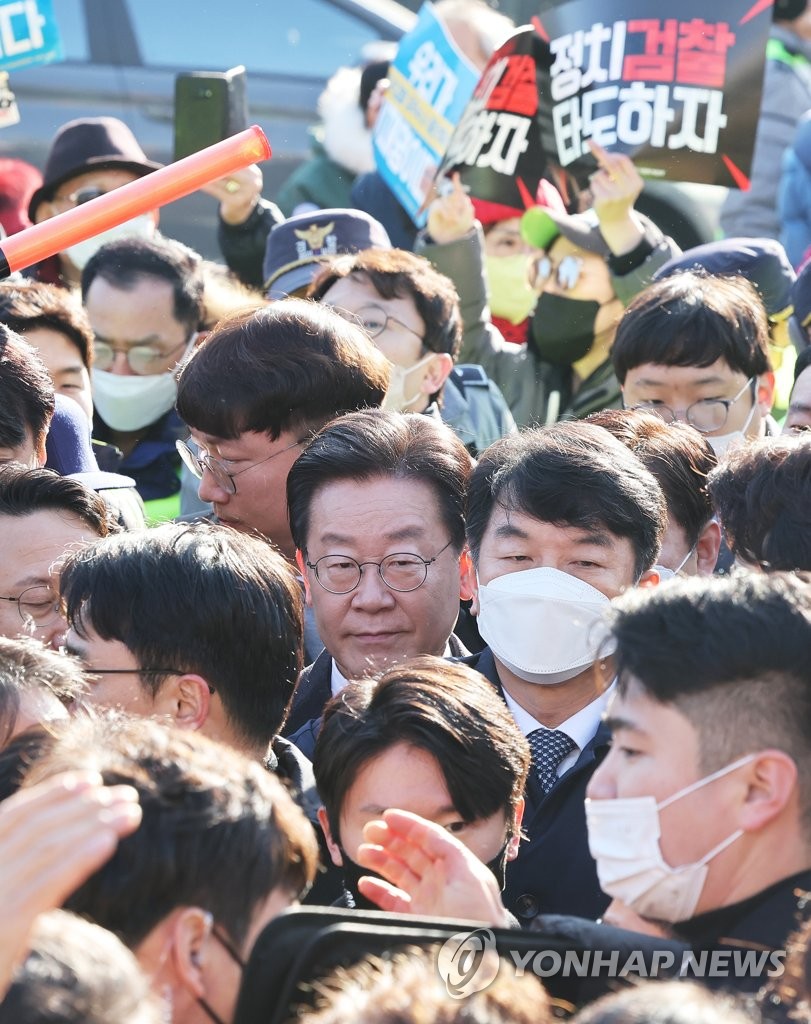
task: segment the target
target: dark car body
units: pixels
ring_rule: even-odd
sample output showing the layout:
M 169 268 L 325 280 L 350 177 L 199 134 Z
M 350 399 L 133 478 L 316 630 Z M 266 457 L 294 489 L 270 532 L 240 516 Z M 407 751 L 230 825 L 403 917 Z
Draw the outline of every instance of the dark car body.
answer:
M 53 0 L 64 49 L 64 61 L 12 71 L 9 79 L 20 109 L 20 124 L 0 130 L 0 155 L 19 157 L 41 168 L 58 127 L 73 118 L 104 115 L 119 117 L 130 126 L 149 157 L 164 163 L 172 160 L 175 75 L 184 71 L 223 71 L 240 64 L 246 65 L 250 119 L 265 129 L 274 157 L 263 166 L 265 196 L 272 199 L 277 187 L 310 152 L 311 127 L 317 120 L 316 103 L 328 77 L 340 66 L 359 64 L 379 40 L 395 43 L 414 22 L 415 14 L 391 0 Z M 215 229 L 216 200 L 197 194 L 166 207 L 161 213 L 163 230 L 210 256 L 217 256 Z
M 414 23 L 420 0 L 406 0 L 407 6 L 392 0 L 53 0 L 66 58 L 52 64 L 11 71 L 10 84 L 17 97 L 21 123 L 0 130 L 0 156 L 15 156 L 42 167 L 57 129 L 72 118 L 106 115 L 122 118 L 132 129 L 149 157 L 164 163 L 172 159 L 175 76 L 182 71 L 222 71 L 244 63 L 248 73 L 247 89 L 251 121 L 266 130 L 274 155 L 263 167 L 265 196 L 272 200 L 279 186 L 311 150 L 311 128 L 317 121 L 317 100 L 329 77 L 338 67 L 376 58 L 375 48 L 382 40 L 394 45 Z M 685 248 L 710 239 L 717 229 L 717 210 L 723 190 L 663 182 L 649 183 L 637 204 Z M 162 209 L 162 230 L 216 259 L 216 200 L 198 193 Z M 521 23 L 535 0 L 504 0 L 498 7 Z M 540 10 L 555 0 L 537 0 Z

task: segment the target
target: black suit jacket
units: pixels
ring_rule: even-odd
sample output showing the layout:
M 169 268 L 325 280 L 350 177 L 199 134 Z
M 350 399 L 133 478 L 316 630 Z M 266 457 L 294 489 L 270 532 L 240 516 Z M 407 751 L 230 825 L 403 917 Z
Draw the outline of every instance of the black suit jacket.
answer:
M 544 794 L 537 779 L 531 772 L 526 789 L 523 829 L 529 838 L 521 842 L 518 857 L 507 866 L 505 890 L 503 896 L 506 906 L 524 926 L 539 914 L 562 914 L 594 919 L 599 918 L 611 900 L 599 888 L 595 863 L 588 850 L 584 803 L 587 784 L 609 747 L 610 733 L 601 722 L 595 735 L 582 751 L 577 761 L 557 782 L 549 794 Z M 492 651 L 486 647 L 480 654 L 464 659 L 465 663 L 478 670 L 503 694 Z
M 316 740 L 324 707 L 331 698 L 332 656 L 324 649 L 312 664 L 303 669 L 295 689 L 286 722 L 281 734 L 290 739 L 308 758 L 312 758 Z M 452 658 L 463 660 L 470 655 L 454 633 L 449 637 L 449 646 Z

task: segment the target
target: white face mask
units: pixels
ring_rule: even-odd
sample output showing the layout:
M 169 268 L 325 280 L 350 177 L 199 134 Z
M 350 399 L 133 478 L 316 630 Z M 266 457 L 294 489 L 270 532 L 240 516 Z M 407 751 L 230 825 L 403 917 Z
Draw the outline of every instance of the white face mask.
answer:
M 653 796 L 621 799 L 586 799 L 585 804 L 590 853 L 596 862 L 600 886 L 607 895 L 620 900 L 642 917 L 672 923 L 686 920 L 693 916 L 707 878 L 709 862 L 744 834 L 740 828 L 716 846 L 697 862 L 673 868 L 664 861 L 659 842 L 661 831 L 659 811 L 685 796 L 703 787 L 753 760 L 758 755 L 750 754 L 684 788 L 658 804 Z
M 409 368 L 401 367 L 390 362 L 391 375 L 388 389 L 382 403 L 382 409 L 394 412 L 406 412 L 420 400 L 423 396 L 422 392 L 418 392 L 413 398 L 407 400 L 405 385 L 407 378 L 424 366 L 437 354 L 431 352 Z
M 753 419 L 757 406 L 757 400 L 755 399 L 749 414 L 744 424 L 741 429 L 724 435 L 714 436 L 705 436 L 705 438 L 713 449 L 719 462 L 721 462 L 730 446 L 736 441 L 745 439 L 747 431 Z
M 609 599 L 593 587 L 575 577 L 554 568 L 535 568 L 502 576 L 478 588 L 479 611 L 478 622 L 479 632 L 502 664 L 511 672 L 525 681 L 549 685 L 563 682 L 581 673 L 600 657 L 612 653 L 615 645 L 607 645 L 607 630 L 603 616 L 610 603 Z
M 77 269 L 83 270 L 92 257 L 104 244 L 124 238 L 132 237 L 147 238 L 153 237 L 156 229 L 154 219 L 151 215 L 147 213 L 112 227 L 98 234 L 67 248 L 64 252 Z
M 658 573 L 660 579 L 660 583 L 671 579 L 679 575 L 684 566 L 696 550 L 695 544 L 687 553 L 676 568 L 672 569 L 665 566 L 656 564 L 651 568 Z
M 176 377 L 179 366 L 193 346 L 197 336 L 195 332 L 191 337 L 182 357 L 172 369 L 161 374 L 139 375 L 124 375 L 96 369 L 92 369 L 92 394 L 95 407 L 103 421 L 113 430 L 134 431 L 142 429 L 154 423 L 174 406 L 177 395 L 177 384 Z

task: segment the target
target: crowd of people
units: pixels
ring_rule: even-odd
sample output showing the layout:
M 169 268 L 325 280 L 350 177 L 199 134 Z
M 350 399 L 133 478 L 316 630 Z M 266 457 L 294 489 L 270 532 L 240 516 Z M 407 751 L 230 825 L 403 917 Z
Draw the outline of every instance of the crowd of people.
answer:
M 374 169 L 368 136 L 385 92 L 386 63 L 337 72 L 319 107 L 328 124 L 312 160 L 270 201 L 256 166 L 208 186 L 219 203 L 221 264 L 160 233 L 156 212 L 112 229 L 0 283 L 0 902 L 0 1024 L 243 1024 L 282 1021 L 525 1024 L 574 1015 L 577 1022 L 805 1022 L 811 1015 L 811 267 L 795 233 L 789 256 L 780 240 L 778 177 L 758 189 L 773 107 L 764 99 L 752 193 L 731 196 L 727 237 L 684 251 L 635 207 L 643 182 L 629 157 L 598 148 L 589 189 L 566 200 L 546 181 L 529 210 L 495 208 L 450 177 L 418 232 Z M 16 197 L 13 231 L 64 212 L 155 170 L 127 124 L 95 115 L 61 126 L 44 167 Z M 480 70 L 511 26 L 479 0 L 442 0 L 436 6 L 460 47 Z M 797 75 L 811 36 L 811 4 L 776 3 L 770 76 Z

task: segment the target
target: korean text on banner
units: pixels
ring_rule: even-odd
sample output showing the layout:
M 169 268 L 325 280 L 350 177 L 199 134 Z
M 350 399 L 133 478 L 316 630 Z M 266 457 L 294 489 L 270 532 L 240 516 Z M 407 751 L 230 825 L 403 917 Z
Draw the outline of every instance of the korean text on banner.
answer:
M 460 118 L 478 80 L 478 73 L 454 45 L 446 30 L 429 5 L 422 6 L 416 27 L 401 40 L 395 60 L 389 70 L 390 85 L 375 126 L 373 139 L 377 168 L 389 187 L 417 226 L 425 224 L 426 214 L 422 209 L 455 126 Z
M 0 72 L 50 62 L 63 58 L 60 36 L 53 8 L 53 0 L 0 0 Z
M 709 8 L 705 0 L 684 0 L 667 11 L 658 0 L 577 0 L 546 12 L 533 22 L 549 48 L 548 72 L 544 73 L 539 121 L 545 150 L 564 168 L 581 178 L 594 167 L 588 151 L 588 140 L 632 156 L 643 175 L 724 185 L 738 184 L 749 173 L 759 107 L 767 38 L 771 22 L 770 10 L 747 0 L 716 0 Z

